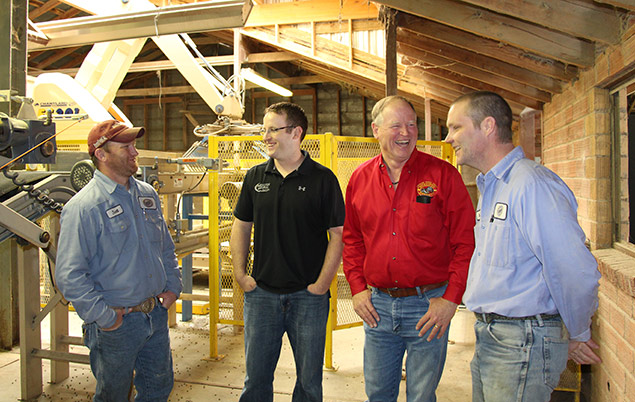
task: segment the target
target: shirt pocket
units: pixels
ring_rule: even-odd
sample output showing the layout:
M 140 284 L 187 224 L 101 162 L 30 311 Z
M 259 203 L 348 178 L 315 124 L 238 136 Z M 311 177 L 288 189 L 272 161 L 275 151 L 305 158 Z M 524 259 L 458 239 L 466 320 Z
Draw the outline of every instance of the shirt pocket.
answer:
M 159 210 L 150 210 L 146 212 L 146 222 L 147 234 L 151 242 L 156 243 L 160 242 L 162 238 L 163 228 L 163 224 L 162 217 L 158 211 Z
M 485 248 L 485 259 L 486 263 L 493 266 L 502 267 L 509 265 L 510 261 L 510 255 L 514 252 L 511 248 L 511 242 L 510 237 L 511 229 L 507 222 L 505 221 L 494 220 L 488 228 L 485 240 L 482 246 Z
M 443 220 L 439 210 L 439 206 L 433 198 L 430 202 L 423 203 L 414 201 L 410 204 L 410 213 L 406 223 L 409 227 L 409 233 L 413 235 L 428 246 L 438 246 L 443 248 L 444 244 L 438 243 L 442 240 L 446 234 Z
M 104 250 L 108 249 L 106 244 L 110 244 L 112 251 L 121 250 L 128 240 L 131 223 L 128 218 L 121 215 L 105 221 L 105 226 L 107 234 L 106 243 L 104 243 Z

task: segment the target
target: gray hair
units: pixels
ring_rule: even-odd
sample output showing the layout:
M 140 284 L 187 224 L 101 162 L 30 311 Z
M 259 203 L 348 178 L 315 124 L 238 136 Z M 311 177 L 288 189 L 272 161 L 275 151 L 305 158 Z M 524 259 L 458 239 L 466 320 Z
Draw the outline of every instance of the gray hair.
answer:
M 379 125 L 383 122 L 383 118 L 382 113 L 387 106 L 395 101 L 400 100 L 404 102 L 409 105 L 416 115 L 415 109 L 411 102 L 404 97 L 399 95 L 394 95 L 385 97 L 377 102 L 374 106 L 371 115 L 373 124 Z

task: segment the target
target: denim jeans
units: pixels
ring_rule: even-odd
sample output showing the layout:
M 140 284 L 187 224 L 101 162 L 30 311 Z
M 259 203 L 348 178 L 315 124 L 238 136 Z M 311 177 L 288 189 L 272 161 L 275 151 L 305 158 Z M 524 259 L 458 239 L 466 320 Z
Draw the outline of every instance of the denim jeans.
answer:
M 94 401 L 115 402 L 127 401 L 134 370 L 134 383 L 137 394 L 134 401 L 167 401 L 174 383 L 172 361 L 167 320 L 167 310 L 158 304 L 149 314 L 135 312 L 123 315 L 123 324 L 115 331 L 103 331 L 96 323 L 84 324 L 83 328 L 85 345 L 90 349 L 90 365 L 97 382 Z
M 377 328 L 372 328 L 365 323 L 364 367 L 365 389 L 370 402 L 382 402 L 397 401 L 402 374 L 403 356 L 406 351 L 406 392 L 408 401 L 417 402 L 429 402 L 436 401 L 435 392 L 441 377 L 446 357 L 449 328 L 441 339 L 425 340 L 429 333 L 420 338 L 415 325 L 428 310 L 430 298 L 440 297 L 445 293 L 446 286 L 414 296 L 396 298 L 372 288 L 371 301 L 380 318 Z
M 257 287 L 252 291 L 245 293 L 244 315 L 245 327 L 246 378 L 240 401 L 266 402 L 273 401 L 273 385 L 274 373 L 280 354 L 283 335 L 286 331 L 293 351 L 297 376 L 292 398 L 293 402 L 308 401 L 322 401 L 322 374 L 327 320 L 329 311 L 329 294 L 321 295 L 313 295 L 305 289 L 291 294 L 275 294 Z
M 475 352 L 471 365 L 473 392 L 473 402 L 542 402 L 549 401 L 551 393 L 558 383 L 561 374 L 566 366 L 568 355 L 568 342 L 561 318 L 553 318 L 546 320 L 495 320 L 489 323 L 477 320 L 475 324 L 476 341 Z

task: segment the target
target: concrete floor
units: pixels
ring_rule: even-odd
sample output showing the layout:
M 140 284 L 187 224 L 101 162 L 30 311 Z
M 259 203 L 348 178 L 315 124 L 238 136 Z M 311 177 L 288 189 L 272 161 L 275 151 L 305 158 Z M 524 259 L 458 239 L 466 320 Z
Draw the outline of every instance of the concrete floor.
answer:
M 195 316 L 191 322 L 179 322 L 171 331 L 175 376 L 175 386 L 169 401 L 237 401 L 240 393 L 244 377 L 244 358 L 242 329 L 235 330 L 232 326 L 219 326 L 218 352 L 225 357 L 217 361 L 208 359 L 209 351 L 208 321 L 206 316 Z M 335 331 L 333 342 L 335 371 L 325 370 L 323 384 L 325 401 L 365 401 L 362 360 L 364 335 L 361 327 Z M 439 402 L 467 402 L 471 400 L 471 387 L 469 365 L 473 351 L 473 341 L 470 337 L 471 326 L 469 312 L 455 316 L 453 324 L 445 369 L 437 394 Z M 87 365 L 71 363 L 69 378 L 59 384 L 50 384 L 49 361 L 44 360 L 42 365 L 44 386 L 42 395 L 37 401 L 90 401 L 95 387 L 95 381 Z M 15 401 L 20 399 L 20 374 L 19 347 L 10 351 L 0 352 L 0 401 Z M 285 338 L 274 381 L 275 402 L 290 401 L 295 379 L 295 370 L 291 350 Z M 71 313 L 70 335 L 81 336 L 81 322 L 75 314 Z M 47 345 L 47 319 L 42 323 L 43 347 Z M 405 382 L 401 383 L 399 401 L 405 401 Z M 74 352 L 87 353 L 87 349 L 74 346 Z

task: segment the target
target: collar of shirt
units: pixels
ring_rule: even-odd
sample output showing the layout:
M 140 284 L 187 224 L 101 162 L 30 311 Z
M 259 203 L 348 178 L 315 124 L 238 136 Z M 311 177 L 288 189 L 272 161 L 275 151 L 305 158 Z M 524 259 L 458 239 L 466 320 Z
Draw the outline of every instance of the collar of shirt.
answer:
M 312 161 L 308 152 L 304 150 L 300 150 L 304 157 L 304 159 L 301 164 L 295 171 L 304 175 L 308 174 L 312 166 Z M 266 165 L 265 173 L 271 173 L 271 174 L 275 173 L 279 174 L 278 170 L 275 168 L 275 164 L 273 158 L 269 158 Z
M 402 168 L 402 172 L 405 168 L 406 170 L 408 169 L 418 161 L 419 155 L 421 152 L 419 151 L 415 148 L 406 162 Z M 382 156 L 381 153 L 377 159 L 377 165 L 380 169 L 384 169 L 386 168 L 386 164 L 383 158 L 383 154 Z
M 118 187 L 122 187 L 123 191 L 128 191 L 122 186 L 111 179 L 100 171 L 95 169 L 94 177 L 98 185 L 102 187 L 107 193 L 112 194 L 116 191 Z M 128 178 L 129 188 L 131 189 L 136 189 L 136 183 L 133 177 Z
M 491 169 L 485 174 L 479 173 L 477 177 L 477 184 L 478 188 L 481 193 L 483 192 L 483 187 L 486 181 L 493 180 L 494 178 L 498 180 L 502 179 L 517 161 L 526 158 L 521 146 L 517 146 L 510 152 Z

